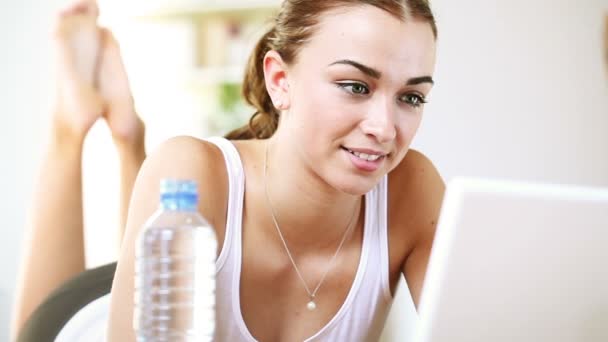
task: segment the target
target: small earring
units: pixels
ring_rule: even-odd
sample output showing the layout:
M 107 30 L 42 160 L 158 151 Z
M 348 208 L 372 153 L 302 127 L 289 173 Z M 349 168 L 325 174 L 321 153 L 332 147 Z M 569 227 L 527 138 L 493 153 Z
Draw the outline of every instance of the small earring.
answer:
M 282 109 L 282 101 L 278 100 L 275 103 L 275 108 L 278 109 Z

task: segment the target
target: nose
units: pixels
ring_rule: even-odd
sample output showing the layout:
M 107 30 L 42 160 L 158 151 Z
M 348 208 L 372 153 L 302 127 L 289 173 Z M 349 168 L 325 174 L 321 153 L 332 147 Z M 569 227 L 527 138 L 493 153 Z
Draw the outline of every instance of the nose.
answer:
M 366 135 L 375 139 L 380 143 L 386 143 L 395 139 L 397 133 L 396 124 L 396 111 L 392 102 L 392 101 L 383 100 L 371 106 L 365 118 L 361 123 L 360 126 L 362 130 Z

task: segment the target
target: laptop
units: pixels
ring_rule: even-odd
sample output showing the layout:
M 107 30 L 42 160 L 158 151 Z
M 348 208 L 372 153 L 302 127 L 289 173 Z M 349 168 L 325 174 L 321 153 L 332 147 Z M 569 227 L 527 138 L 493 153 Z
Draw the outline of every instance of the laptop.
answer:
M 601 189 L 567 186 L 531 184 L 490 180 L 456 179 L 448 184 L 419 306 L 419 323 L 415 342 L 608 342 L 608 189 Z

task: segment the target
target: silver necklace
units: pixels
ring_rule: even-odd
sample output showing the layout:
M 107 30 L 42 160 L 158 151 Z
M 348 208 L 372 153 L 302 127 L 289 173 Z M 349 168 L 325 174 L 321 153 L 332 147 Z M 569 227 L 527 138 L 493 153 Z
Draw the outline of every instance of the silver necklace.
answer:
M 317 306 L 315 300 L 316 294 L 325 279 L 345 241 L 349 231 L 350 231 L 357 211 L 356 209 L 358 205 L 356 205 L 354 213 L 347 225 L 343 236 L 323 275 L 317 285 L 312 292 L 310 290 L 294 260 L 281 231 L 275 215 L 274 210 L 270 202 L 267 184 L 267 169 L 268 147 L 268 143 L 267 141 L 265 147 L 264 170 L 264 188 L 268 207 L 269 207 L 271 216 L 275 227 L 281 240 L 285 250 L 292 264 L 308 295 L 310 300 L 307 304 L 307 309 L 311 311 L 315 310 Z

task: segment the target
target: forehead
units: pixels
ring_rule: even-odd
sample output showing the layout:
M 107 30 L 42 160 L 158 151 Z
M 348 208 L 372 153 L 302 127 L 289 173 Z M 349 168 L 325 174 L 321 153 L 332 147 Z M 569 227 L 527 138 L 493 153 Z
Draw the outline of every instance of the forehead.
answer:
M 421 75 L 433 75 L 435 60 L 435 39 L 430 24 L 420 19 L 410 18 L 404 21 L 383 10 L 370 5 L 344 7 L 329 11 L 322 16 L 314 34 L 301 50 L 299 56 L 299 60 L 305 63 L 324 63 L 328 65 L 336 60 L 345 59 L 351 59 L 372 67 L 384 73 L 394 73 L 397 69 L 401 77 L 413 77 Z

